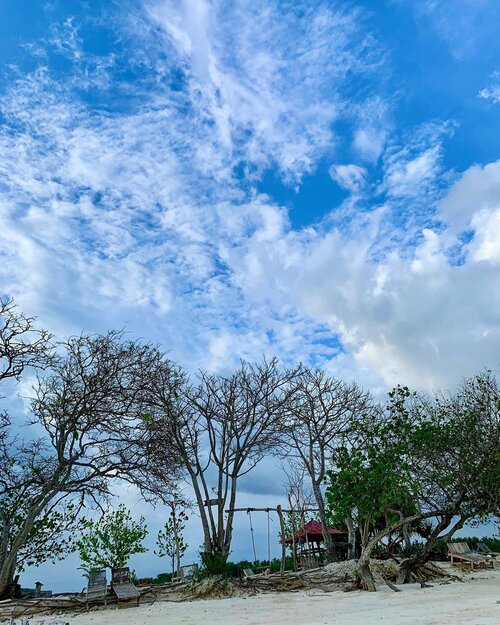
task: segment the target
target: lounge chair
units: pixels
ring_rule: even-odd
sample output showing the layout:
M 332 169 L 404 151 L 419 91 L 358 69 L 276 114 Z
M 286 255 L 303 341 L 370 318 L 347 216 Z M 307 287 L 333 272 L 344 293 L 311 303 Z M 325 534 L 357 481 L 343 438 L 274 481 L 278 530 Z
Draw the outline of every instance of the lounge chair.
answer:
M 465 562 L 469 564 L 472 571 L 474 566 L 483 567 L 489 566 L 494 567 L 493 559 L 491 557 L 487 557 L 472 551 L 467 543 L 463 542 L 458 543 L 448 543 L 448 554 L 450 557 L 452 566 L 456 561 L 461 562 Z
M 141 595 L 139 591 L 131 581 L 130 571 L 128 567 L 124 567 L 120 568 L 116 568 L 112 570 L 112 589 L 117 598 L 117 607 L 119 608 L 121 603 L 128 602 L 134 600 L 136 601 L 136 606 L 139 606 Z
M 244 568 L 243 571 L 244 579 L 247 579 L 251 577 L 254 577 L 255 575 L 254 571 L 250 568 Z
M 87 607 L 88 609 L 89 601 L 97 599 L 104 599 L 106 605 L 107 591 L 107 587 L 106 570 L 90 571 L 87 576 L 88 580 L 86 595 L 86 599 Z
M 492 551 L 488 545 L 482 542 L 478 542 L 477 544 L 477 548 L 480 553 L 484 555 L 494 557 L 498 555 L 498 552 L 496 552 Z

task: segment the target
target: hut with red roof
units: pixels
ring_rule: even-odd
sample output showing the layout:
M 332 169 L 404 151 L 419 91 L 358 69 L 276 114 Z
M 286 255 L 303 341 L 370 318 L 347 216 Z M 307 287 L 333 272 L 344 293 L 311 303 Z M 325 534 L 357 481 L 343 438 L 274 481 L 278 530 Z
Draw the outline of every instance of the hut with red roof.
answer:
M 297 554 L 302 568 L 313 568 L 322 565 L 323 561 L 324 550 L 321 545 L 324 541 L 323 530 L 323 526 L 319 521 L 311 519 L 305 523 L 306 524 L 284 540 L 285 544 L 291 545 L 295 560 Z M 334 539 L 339 548 L 343 547 L 345 542 L 341 539 L 347 534 L 333 527 L 329 527 L 328 532 Z

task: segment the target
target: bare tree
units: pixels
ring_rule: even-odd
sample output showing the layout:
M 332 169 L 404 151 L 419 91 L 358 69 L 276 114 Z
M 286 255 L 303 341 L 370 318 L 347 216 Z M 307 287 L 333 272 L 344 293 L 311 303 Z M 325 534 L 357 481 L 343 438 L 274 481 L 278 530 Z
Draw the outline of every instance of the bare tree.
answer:
M 31 401 L 30 424 L 44 432 L 39 437 L 22 438 L 10 431 L 8 423 L 4 422 L 4 440 L 0 450 L 0 513 L 1 533 L 0 556 L 0 596 L 5 595 L 12 580 L 20 552 L 25 548 L 38 522 L 65 500 L 83 502 L 87 499 L 97 502 L 110 494 L 110 479 L 119 479 L 141 483 L 148 465 L 151 434 L 141 401 L 141 391 L 155 350 L 135 342 L 125 341 L 120 333 L 110 333 L 104 336 L 79 336 L 59 345 L 59 356 L 52 361 L 50 373 L 38 378 Z
M 182 389 L 174 393 L 165 378 L 162 361 L 158 363 L 156 370 L 151 376 L 151 404 L 155 403 L 158 411 L 156 417 L 163 426 L 163 435 L 158 437 L 158 459 L 155 469 L 161 471 L 164 443 L 172 441 L 183 463 L 187 477 L 193 488 L 204 534 L 202 561 L 209 570 L 216 572 L 222 569 L 230 552 L 234 513 L 224 511 L 235 507 L 239 479 L 253 469 L 264 456 L 283 441 L 283 406 L 288 400 L 295 372 L 285 372 L 280 369 L 276 360 L 254 365 L 243 363 L 235 373 L 228 376 L 199 373 L 197 384 L 191 384 L 186 377 Z
M 290 511 L 287 513 L 286 524 L 287 533 L 291 534 L 293 539 L 291 547 L 294 569 L 297 570 L 297 545 L 293 537 L 300 526 L 305 524 L 305 511 L 311 508 L 315 503 L 315 498 L 310 486 L 310 478 L 304 465 L 298 458 L 291 458 L 286 466 L 283 467 L 285 478 L 282 483 L 285 489 Z M 281 536 L 281 540 L 285 540 L 286 536 Z
M 315 498 L 310 485 L 309 475 L 303 463 L 298 458 L 290 458 L 288 464 L 282 468 L 285 477 L 282 483 L 286 493 L 290 509 L 301 513 L 315 504 Z
M 37 328 L 35 324 L 35 318 L 25 316 L 10 299 L 0 299 L 0 381 L 10 378 L 19 379 L 26 367 L 45 368 L 50 364 L 51 356 L 51 343 L 52 335 L 45 330 Z
M 323 527 L 323 533 L 327 554 L 327 559 L 332 562 L 335 558 L 334 544 L 328 529 L 323 488 L 323 484 L 330 461 L 332 451 L 347 434 L 353 422 L 371 407 L 371 401 L 369 395 L 361 390 L 355 383 L 349 384 L 331 377 L 324 371 L 308 369 L 304 367 L 296 380 L 294 390 L 286 407 L 290 427 L 288 441 L 291 454 L 302 462 L 310 478 L 314 495 L 319 511 L 319 517 Z M 346 520 L 350 533 L 350 543 L 353 539 L 353 526 Z

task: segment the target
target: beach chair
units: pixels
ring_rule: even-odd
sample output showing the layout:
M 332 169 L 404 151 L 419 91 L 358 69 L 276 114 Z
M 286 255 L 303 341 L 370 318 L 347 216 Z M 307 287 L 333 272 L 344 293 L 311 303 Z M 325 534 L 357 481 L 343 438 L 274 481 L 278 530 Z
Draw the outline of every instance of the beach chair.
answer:
M 96 599 L 104 599 L 104 603 L 107 604 L 107 588 L 106 569 L 95 571 L 90 571 L 87 576 L 88 577 L 88 581 L 86 593 L 86 599 L 87 607 L 88 609 L 89 602 Z
M 474 566 L 481 567 L 494 566 L 493 559 L 482 555 L 472 551 L 467 543 L 463 542 L 459 543 L 450 543 L 447 545 L 448 549 L 448 553 L 452 565 L 454 565 L 456 560 L 459 563 L 464 562 L 469 564 L 472 572 Z
M 243 571 L 244 579 L 247 579 L 254 576 L 255 574 L 253 570 L 249 568 L 244 568 Z
M 482 542 L 478 542 L 477 544 L 477 548 L 480 553 L 487 556 L 495 557 L 499 554 L 498 553 L 491 550 L 489 546 Z
M 112 570 L 112 589 L 117 598 L 117 607 L 120 608 L 121 604 L 135 600 L 138 608 L 141 596 L 139 591 L 131 581 L 130 571 L 128 567 L 122 567 L 113 569 Z

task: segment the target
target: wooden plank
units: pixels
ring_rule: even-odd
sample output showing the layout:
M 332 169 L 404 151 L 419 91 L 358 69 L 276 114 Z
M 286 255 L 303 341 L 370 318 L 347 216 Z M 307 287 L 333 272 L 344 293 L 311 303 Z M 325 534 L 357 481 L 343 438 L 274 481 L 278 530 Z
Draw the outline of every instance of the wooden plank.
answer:
M 207 507 L 217 506 L 220 504 L 221 500 L 219 499 L 206 499 L 208 500 L 204 500 L 204 506 Z
M 125 583 L 121 584 L 113 585 L 113 591 L 116 595 L 119 600 L 125 600 L 134 599 L 140 597 L 140 593 L 136 587 L 131 583 Z
M 126 584 L 131 583 L 131 579 L 129 567 L 123 567 L 117 568 L 112 569 L 112 585 L 119 584 Z
M 281 511 L 283 513 L 287 513 L 298 512 L 298 510 L 290 509 L 283 509 L 280 505 L 275 508 L 232 508 L 224 510 L 226 513 L 235 512 L 277 512 Z M 299 511 L 301 512 L 319 512 L 319 508 L 307 508 Z
M 88 577 L 87 600 L 95 599 L 107 596 L 107 587 L 106 570 L 101 570 L 97 571 L 91 571 Z

